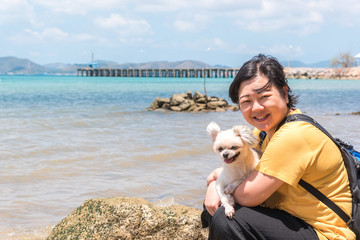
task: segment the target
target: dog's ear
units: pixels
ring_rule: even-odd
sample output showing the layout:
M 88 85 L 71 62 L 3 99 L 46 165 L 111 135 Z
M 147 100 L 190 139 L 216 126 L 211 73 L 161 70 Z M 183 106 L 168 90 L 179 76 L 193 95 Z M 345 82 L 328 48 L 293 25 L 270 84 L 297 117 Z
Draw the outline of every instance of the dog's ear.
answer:
M 213 142 L 214 142 L 217 136 L 220 131 L 220 128 L 218 124 L 214 122 L 211 122 L 207 127 L 207 131 L 209 135 L 210 136 L 211 136 Z
M 256 145 L 258 141 L 257 138 L 253 135 L 251 130 L 245 125 L 237 125 L 239 126 L 234 126 L 233 129 L 234 133 L 238 136 L 242 138 L 243 141 L 251 147 L 257 146 Z

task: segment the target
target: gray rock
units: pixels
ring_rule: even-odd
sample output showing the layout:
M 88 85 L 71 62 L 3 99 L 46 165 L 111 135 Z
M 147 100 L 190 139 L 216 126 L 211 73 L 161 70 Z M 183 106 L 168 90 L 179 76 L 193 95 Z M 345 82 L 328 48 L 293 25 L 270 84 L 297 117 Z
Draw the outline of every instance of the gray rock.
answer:
M 190 92 L 189 90 L 187 93 L 187 99 L 191 99 L 189 100 L 193 99 L 192 94 L 191 90 Z
M 231 105 L 233 106 L 229 106 L 227 109 L 231 111 L 239 111 L 240 109 L 238 105 Z
M 207 101 L 208 100 L 204 97 L 200 97 L 202 98 L 198 98 L 194 101 L 197 103 L 206 103 Z
M 170 104 L 170 99 L 168 98 L 158 98 L 159 105 L 161 108 L 163 104 Z
M 161 108 L 163 108 L 163 105 L 166 104 L 170 104 L 170 99 L 168 98 L 162 98 L 156 97 L 151 106 L 146 109 L 149 110 L 155 110 Z
M 227 111 L 223 108 L 216 108 L 215 111 L 218 112 L 224 112 Z
M 173 94 L 170 100 L 170 105 L 173 106 L 177 106 L 184 101 L 185 101 L 184 95 L 180 94 Z
M 165 103 L 162 105 L 162 109 L 170 109 L 171 106 L 170 103 Z
M 191 105 L 189 109 L 186 110 L 189 112 L 191 112 L 195 111 L 196 107 L 197 109 L 196 105 Z
M 207 107 L 213 109 L 226 107 L 227 106 L 227 102 L 223 101 L 212 101 L 207 103 Z
M 175 111 L 181 111 L 181 108 L 177 106 L 172 106 L 171 105 L 170 110 Z
M 204 97 L 202 94 L 197 91 L 195 91 L 193 97 L 193 98 L 195 101 L 200 98 Z
M 217 97 L 209 97 L 208 100 L 208 101 L 212 102 L 210 101 L 219 101 L 219 98 Z
M 155 110 L 159 108 L 159 99 L 160 98 L 156 97 L 152 104 L 146 109 L 148 110 L 152 111 L 150 110 Z
M 200 93 L 196 91 L 192 97 L 190 91 L 186 93 L 177 94 L 173 94 L 171 98 L 161 98 L 157 97 L 153 102 L 151 106 L 145 109 L 151 111 L 165 111 L 167 110 L 183 112 L 209 112 L 214 111 L 221 112 L 223 111 L 219 109 L 237 111 L 240 109 L 236 106 L 230 106 L 224 98 L 220 98 L 213 96 L 211 97 L 205 96 Z
M 190 100 L 186 100 L 180 104 L 179 107 L 181 110 L 182 111 L 184 111 L 188 109 L 193 105 L 196 104 L 192 101 Z
M 208 106 L 204 103 L 196 103 L 196 106 L 200 108 L 204 109 Z

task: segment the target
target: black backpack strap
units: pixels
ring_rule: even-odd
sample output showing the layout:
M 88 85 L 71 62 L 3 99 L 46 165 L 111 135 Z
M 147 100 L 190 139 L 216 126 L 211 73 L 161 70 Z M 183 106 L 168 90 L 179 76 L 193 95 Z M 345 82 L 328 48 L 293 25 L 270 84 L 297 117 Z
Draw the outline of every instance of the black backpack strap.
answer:
M 349 223 L 349 222 L 351 219 L 342 209 L 327 197 L 317 189 L 313 186 L 302 179 L 300 179 L 299 184 L 300 185 L 306 190 L 323 203 L 328 207 L 334 211 L 345 223 Z
M 265 139 L 267 134 L 266 133 L 265 131 L 261 131 L 259 134 L 259 138 L 260 140 L 258 144 L 261 149 L 263 143 Z
M 331 209 L 341 218 L 342 218 L 345 223 L 349 223 L 351 219 L 342 209 L 322 193 L 317 189 L 313 186 L 302 179 L 300 179 L 299 184 L 300 185 L 315 197 L 322 202 Z M 288 116 L 279 124 L 278 129 L 284 124 L 288 122 L 297 121 L 304 121 L 310 123 L 316 127 L 329 137 L 341 150 L 341 146 L 339 146 L 338 142 L 333 138 L 329 132 L 325 129 L 316 121 L 310 117 L 306 115 L 302 114 L 293 114 Z
M 315 120 L 309 116 L 308 116 L 304 114 L 291 114 L 293 115 L 289 115 L 286 117 L 284 119 L 278 126 L 277 129 L 278 129 L 284 124 L 288 122 L 297 121 L 302 121 L 310 123 L 316 127 L 329 137 L 336 145 L 338 145 L 337 143 L 330 133 L 324 128 Z

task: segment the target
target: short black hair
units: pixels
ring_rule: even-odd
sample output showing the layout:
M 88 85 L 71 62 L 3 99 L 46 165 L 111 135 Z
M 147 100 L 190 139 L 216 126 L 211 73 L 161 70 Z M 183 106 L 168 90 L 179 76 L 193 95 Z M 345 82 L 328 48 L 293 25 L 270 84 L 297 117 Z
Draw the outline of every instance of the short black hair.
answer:
M 282 66 L 277 59 L 271 56 L 266 56 L 262 54 L 259 54 L 243 64 L 230 86 L 229 91 L 229 97 L 231 98 L 232 102 L 238 104 L 239 98 L 239 92 L 240 84 L 244 81 L 248 80 L 255 77 L 259 74 L 265 75 L 269 80 L 268 84 L 265 86 L 274 85 L 278 89 L 281 94 L 283 94 L 282 88 L 287 85 L 288 89 L 288 97 L 289 101 L 287 105 L 290 109 L 294 108 L 297 103 L 298 97 L 293 94 L 289 86 Z

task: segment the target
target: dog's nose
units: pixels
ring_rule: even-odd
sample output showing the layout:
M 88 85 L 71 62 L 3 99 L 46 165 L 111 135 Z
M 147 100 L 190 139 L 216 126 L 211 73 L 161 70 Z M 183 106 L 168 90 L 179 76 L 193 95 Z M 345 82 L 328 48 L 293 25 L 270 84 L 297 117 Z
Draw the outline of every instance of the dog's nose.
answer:
M 228 153 L 224 153 L 223 156 L 224 158 L 228 158 L 229 154 Z

